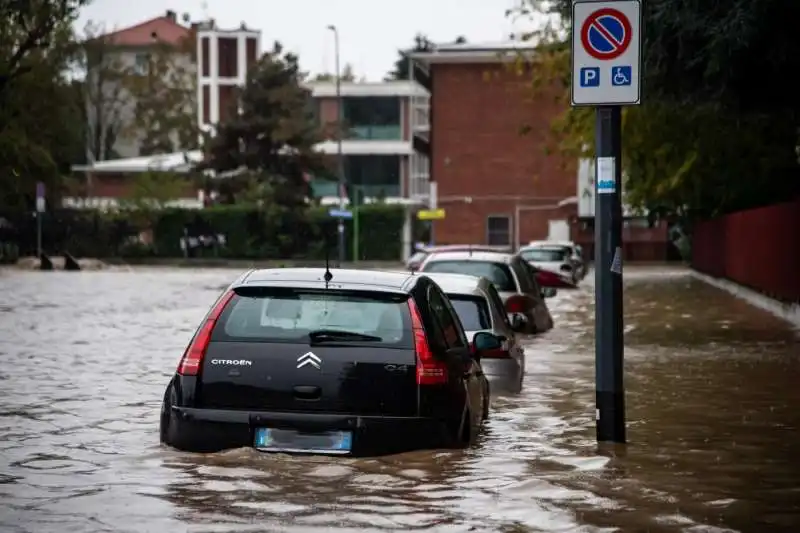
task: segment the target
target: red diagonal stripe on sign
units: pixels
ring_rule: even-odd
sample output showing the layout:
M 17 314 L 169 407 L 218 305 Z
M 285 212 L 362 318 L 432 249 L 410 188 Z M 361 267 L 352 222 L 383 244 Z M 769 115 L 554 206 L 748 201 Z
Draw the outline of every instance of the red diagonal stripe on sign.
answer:
M 612 44 L 615 48 L 619 48 L 622 44 L 622 41 L 618 41 L 613 34 L 610 33 L 599 21 L 600 20 L 596 20 L 592 23 L 592 27 L 597 31 Z

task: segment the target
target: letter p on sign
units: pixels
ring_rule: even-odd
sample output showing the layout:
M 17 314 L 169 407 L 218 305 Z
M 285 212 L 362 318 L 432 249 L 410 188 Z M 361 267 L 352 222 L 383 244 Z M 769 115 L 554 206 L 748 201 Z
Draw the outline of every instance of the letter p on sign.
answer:
M 598 87 L 600 83 L 600 71 L 599 67 L 585 67 L 580 70 L 580 83 L 581 87 Z

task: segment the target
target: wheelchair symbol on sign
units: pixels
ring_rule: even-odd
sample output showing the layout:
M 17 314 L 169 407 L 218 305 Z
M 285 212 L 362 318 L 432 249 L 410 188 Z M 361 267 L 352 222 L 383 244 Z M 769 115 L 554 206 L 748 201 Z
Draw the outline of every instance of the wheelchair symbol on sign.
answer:
M 612 86 L 627 86 L 631 85 L 632 77 L 631 66 L 620 66 L 612 68 Z

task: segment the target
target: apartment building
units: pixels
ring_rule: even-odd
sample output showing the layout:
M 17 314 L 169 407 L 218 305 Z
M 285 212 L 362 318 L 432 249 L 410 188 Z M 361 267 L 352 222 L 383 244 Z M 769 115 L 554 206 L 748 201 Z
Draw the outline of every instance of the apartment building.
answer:
M 149 76 L 154 55 L 164 53 L 164 44 L 170 49 L 170 63 L 175 67 L 169 72 L 165 72 L 171 83 L 178 83 L 188 88 L 187 93 L 196 94 L 196 99 L 186 103 L 191 113 L 196 109 L 198 123 L 206 132 L 223 119 L 233 100 L 234 88 L 244 84 L 247 70 L 261 54 L 261 31 L 249 29 L 243 24 L 239 28 L 229 30 L 218 28 L 215 21 L 190 22 L 186 16 L 180 21 L 177 12 L 169 10 L 165 14 L 101 36 L 111 49 L 116 62 L 128 68 L 131 76 Z M 135 97 L 129 93 L 115 91 L 114 87 L 107 86 L 103 88 L 107 94 L 116 93 L 121 102 L 119 135 L 115 135 L 113 150 L 119 158 L 133 158 L 141 155 L 142 133 L 131 127 L 136 107 Z M 174 151 L 186 150 L 175 141 Z M 120 81 L 107 81 L 108 86 Z M 94 74 L 90 68 L 87 77 Z M 87 110 L 92 114 L 93 110 L 90 105 Z M 174 76 L 179 71 L 182 76 Z
M 345 177 L 349 187 L 358 189 L 365 198 L 381 198 L 394 202 L 411 203 L 423 201 L 429 177 L 429 138 L 430 132 L 429 109 L 430 93 L 421 85 L 411 80 L 380 82 L 342 82 L 340 87 L 341 105 L 339 101 L 335 82 L 312 82 L 308 84 L 318 121 L 326 140 L 317 146 L 318 151 L 331 155 L 338 154 L 338 125 L 340 108 L 342 113 L 342 149 Z M 337 201 L 339 193 L 337 182 L 328 180 L 314 180 L 312 184 L 315 195 L 327 203 Z

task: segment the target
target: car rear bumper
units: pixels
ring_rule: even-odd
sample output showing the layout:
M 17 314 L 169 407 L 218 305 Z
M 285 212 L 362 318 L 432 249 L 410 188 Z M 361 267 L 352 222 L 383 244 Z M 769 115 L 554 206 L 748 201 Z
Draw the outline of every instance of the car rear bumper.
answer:
M 415 447 L 439 444 L 436 440 L 429 442 L 432 436 L 445 435 L 445 425 L 439 420 L 422 417 L 364 416 L 341 414 L 322 414 L 295 412 L 282 412 L 204 409 L 172 406 L 169 424 L 175 425 L 171 433 L 173 442 L 167 443 L 187 451 L 206 452 L 253 446 L 256 428 L 263 427 L 313 432 L 341 430 L 352 431 L 354 436 L 354 453 L 388 447 L 394 451 L 395 445 L 407 445 Z

